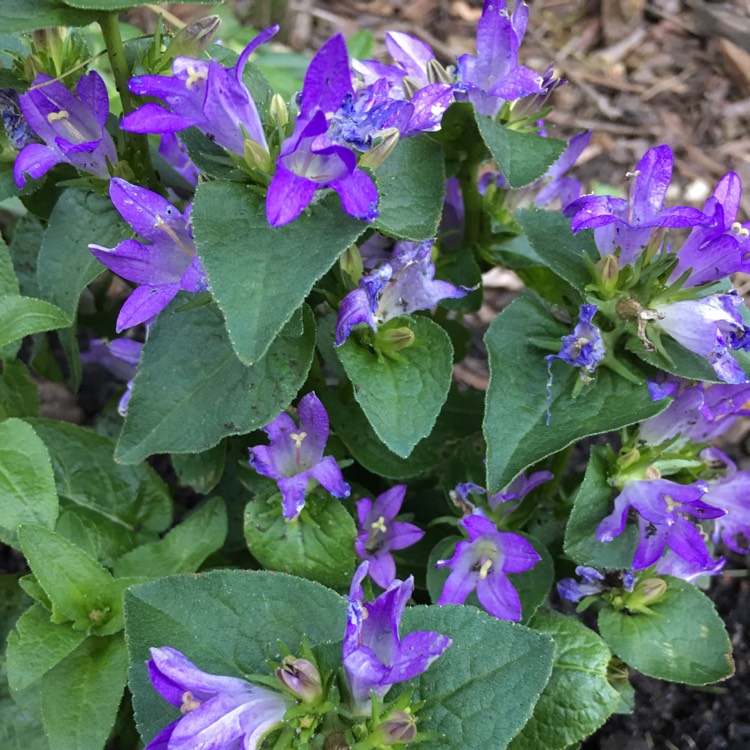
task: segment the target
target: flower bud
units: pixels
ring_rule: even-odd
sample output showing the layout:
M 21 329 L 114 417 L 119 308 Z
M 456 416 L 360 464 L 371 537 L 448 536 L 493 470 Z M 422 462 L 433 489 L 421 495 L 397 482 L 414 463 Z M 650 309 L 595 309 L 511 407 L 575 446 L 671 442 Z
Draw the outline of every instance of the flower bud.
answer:
M 383 163 L 396 147 L 400 138 L 400 134 L 397 128 L 389 128 L 382 131 L 382 137 L 379 143 L 363 155 L 360 159 L 359 166 L 375 170 Z
M 257 142 L 247 136 L 244 141 L 244 158 L 249 167 L 258 169 L 269 174 L 273 168 L 272 160 L 269 153 Z
M 449 85 L 453 84 L 453 77 L 445 67 L 434 58 L 428 61 L 427 66 L 427 75 L 428 79 L 431 84 L 438 83 Z
M 402 86 L 404 91 L 405 99 L 410 100 L 421 88 L 420 83 L 406 75 L 402 80 Z
M 414 343 L 415 339 L 414 331 L 407 327 L 399 327 L 395 328 L 389 328 L 378 332 L 375 337 L 375 349 L 385 355 L 396 352 L 409 347 Z
M 305 659 L 299 659 L 289 655 L 284 657 L 280 667 L 276 669 L 275 675 L 282 685 L 304 701 L 311 704 L 316 704 L 323 696 L 321 677 L 317 668 L 313 663 Z
M 611 254 L 607 254 L 595 264 L 595 272 L 597 280 L 602 289 L 606 291 L 613 291 L 616 287 L 619 275 L 619 270 L 617 258 Z
M 386 746 L 409 743 L 415 740 L 417 735 L 417 727 L 415 717 L 407 710 L 401 710 L 390 714 L 383 722 L 378 729 L 380 735 L 380 743 Z
M 633 596 L 637 596 L 643 604 L 653 603 L 661 599 L 667 590 L 667 584 L 665 580 L 660 578 L 650 578 L 639 581 L 632 593 Z
M 269 108 L 269 111 L 271 115 L 281 128 L 285 127 L 289 120 L 289 114 L 287 105 L 282 96 L 277 93 L 273 94 Z
M 362 276 L 364 271 L 362 258 L 359 250 L 356 245 L 352 245 L 339 257 L 339 263 L 341 270 L 351 278 L 354 283 L 357 283 Z
M 175 36 L 168 48 L 168 53 L 171 58 L 179 56 L 197 58 L 208 45 L 221 24 L 221 18 L 216 15 L 211 15 L 185 27 Z

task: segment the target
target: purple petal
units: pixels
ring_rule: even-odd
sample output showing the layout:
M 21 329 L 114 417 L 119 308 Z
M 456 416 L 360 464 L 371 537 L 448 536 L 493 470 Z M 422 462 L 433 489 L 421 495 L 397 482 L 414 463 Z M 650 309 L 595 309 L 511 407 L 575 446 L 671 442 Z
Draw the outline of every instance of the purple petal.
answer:
M 76 90 L 79 98 L 91 109 L 96 122 L 101 130 L 104 129 L 109 113 L 109 100 L 106 85 L 101 76 L 96 71 L 92 71 L 79 79 Z
M 338 314 L 335 333 L 335 346 L 341 346 L 348 338 L 353 327 L 361 323 L 366 323 L 373 331 L 377 331 L 371 308 L 371 300 L 365 289 L 359 288 L 347 294 L 342 301 Z
M 671 180 L 673 164 L 673 156 L 670 147 L 665 144 L 648 150 L 636 167 L 631 200 L 634 222 L 641 225 L 652 220 L 662 211 L 664 199 Z
M 540 74 L 529 68 L 522 66 L 517 66 L 489 89 L 490 96 L 497 97 L 505 101 L 513 101 L 532 94 L 543 94 L 546 90 L 543 84 L 544 80 Z
M 667 525 L 655 525 L 647 521 L 641 517 L 639 521 L 640 532 L 639 541 L 633 561 L 633 569 L 640 570 L 648 567 L 655 563 L 661 556 L 664 552 L 668 530 Z
M 300 107 L 301 118 L 306 118 L 316 109 L 326 112 L 335 112 L 341 105 L 346 95 L 352 92 L 351 75 L 349 71 L 349 60 L 345 42 L 342 34 L 337 34 L 325 43 L 311 60 L 304 81 Z
M 17 155 L 13 170 L 15 184 L 20 189 L 24 187 L 27 181 L 27 175 L 34 179 L 38 179 L 45 174 L 57 164 L 64 161 L 61 155 L 46 145 L 33 143 L 27 146 Z
M 389 677 L 390 681 L 395 683 L 411 679 L 425 672 L 431 663 L 445 651 L 453 643 L 450 638 L 439 633 L 431 631 L 417 631 L 408 634 L 403 638 L 397 652 L 397 657 L 392 666 Z
M 666 543 L 675 553 L 692 564 L 703 567 L 708 564 L 710 557 L 703 537 L 694 524 L 689 522 L 683 516 L 678 516 L 667 532 Z
M 90 244 L 89 249 L 98 260 L 119 276 L 135 283 L 155 286 L 179 284 L 182 275 L 191 260 L 177 248 L 172 246 L 146 245 L 135 240 L 125 240 L 112 249 Z
M 196 124 L 195 118 L 171 112 L 156 103 L 147 103 L 142 106 L 122 119 L 120 126 L 125 131 L 143 134 L 159 134 L 174 133 L 189 128 Z
M 491 570 L 485 579 L 480 578 L 477 583 L 477 597 L 484 608 L 491 614 L 499 619 L 515 621 L 520 621 L 522 616 L 521 604 L 518 594 L 507 576 L 503 572 Z
M 329 434 L 329 421 L 327 413 L 322 403 L 315 393 L 311 392 L 303 397 L 298 404 L 297 409 L 300 425 L 300 430 L 307 433 L 302 447 L 306 455 L 318 462 L 323 453 Z
M 603 519 L 597 528 L 596 532 L 596 536 L 599 541 L 605 543 L 610 542 L 624 531 L 627 519 L 627 515 L 630 504 L 627 495 L 621 492 L 615 500 L 614 509 L 612 513 Z
M 383 589 L 387 589 L 394 581 L 396 577 L 396 567 L 394 559 L 391 554 L 387 553 L 368 558 L 370 562 L 369 574 L 373 581 Z
M 145 750 L 169 750 L 169 745 L 172 733 L 178 722 L 177 720 L 168 725 L 157 734 L 145 748 Z
M 298 176 L 284 167 L 279 163 L 275 174 L 268 188 L 266 208 L 267 216 L 270 226 L 277 227 L 287 224 L 297 218 L 300 214 L 309 204 L 317 188 L 317 183 L 309 179 Z
M 541 559 L 539 555 L 534 549 L 530 542 L 517 534 L 506 532 L 498 532 L 497 537 L 500 543 L 503 555 L 502 570 L 507 573 L 520 573 L 528 570 L 534 567 Z
M 395 486 L 378 496 L 374 504 L 373 513 L 373 517 L 383 516 L 385 521 L 391 521 L 400 511 L 404 500 L 406 489 L 406 485 L 401 484 Z
M 330 493 L 335 497 L 340 499 L 348 497 L 351 491 L 350 486 L 344 481 L 341 470 L 333 456 L 325 456 L 323 459 L 309 470 L 309 474 L 315 479 Z
M 398 550 L 406 548 L 415 544 L 425 535 L 425 531 L 410 523 L 394 521 L 390 524 L 389 529 L 392 533 L 388 546 L 393 550 Z
M 123 305 L 118 316 L 116 330 L 119 334 L 123 330 L 149 321 L 166 308 L 179 291 L 179 284 L 170 284 L 157 287 L 143 285 L 134 290 Z
M 438 605 L 454 604 L 459 605 L 463 604 L 467 596 L 476 587 L 478 579 L 478 573 L 471 570 L 472 565 L 462 564 L 460 560 L 453 569 L 445 583 L 441 594 L 437 602 Z
M 305 471 L 294 476 L 288 477 L 278 477 L 277 483 L 282 496 L 282 507 L 284 518 L 290 520 L 298 516 L 305 504 L 305 500 L 306 490 L 311 472 Z
M 429 45 L 406 33 L 390 31 L 385 34 L 385 45 L 392 58 L 405 70 L 406 74 L 423 85 L 428 82 L 426 70 L 430 60 L 435 59 L 435 55 Z
M 355 169 L 352 174 L 342 179 L 331 181 L 328 185 L 339 194 L 344 211 L 353 217 L 372 222 L 378 215 L 378 193 L 376 185 L 372 178 L 363 170 Z

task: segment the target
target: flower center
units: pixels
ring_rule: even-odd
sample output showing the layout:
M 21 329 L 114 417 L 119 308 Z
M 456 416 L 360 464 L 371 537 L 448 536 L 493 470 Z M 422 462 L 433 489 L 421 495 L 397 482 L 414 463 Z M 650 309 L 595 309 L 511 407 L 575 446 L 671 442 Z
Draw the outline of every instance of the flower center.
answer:
M 669 494 L 664 497 L 667 507 L 667 512 L 672 513 L 674 509 L 682 505 L 682 503 L 675 501 Z
M 182 694 L 182 705 L 180 706 L 180 710 L 183 715 L 188 713 L 200 707 L 201 703 L 199 700 L 195 699 L 194 695 L 189 691 Z
M 81 143 L 86 141 L 88 139 L 70 122 L 68 110 L 61 110 L 57 112 L 52 112 L 47 115 L 47 119 L 50 124 L 59 122 L 64 129 L 66 131 L 76 140 Z
M 301 447 L 302 443 L 307 436 L 307 434 L 305 431 L 301 431 L 298 433 L 291 433 L 290 436 L 295 445 L 295 461 L 297 466 L 299 467 L 301 463 Z
M 188 77 L 186 81 L 186 88 L 191 91 L 197 82 L 207 80 L 207 75 L 206 71 L 197 69 L 193 66 L 188 66 L 187 70 L 188 74 Z
M 382 533 L 386 533 L 387 529 L 385 522 L 384 516 L 380 515 L 376 521 L 371 524 L 371 528 L 378 531 Z
M 154 229 L 161 230 L 165 232 L 170 237 L 180 250 L 184 252 L 192 258 L 194 255 L 192 248 L 188 248 L 180 238 L 172 227 L 168 224 L 158 215 L 154 224 Z
M 479 578 L 483 580 L 487 577 L 493 565 L 493 561 L 488 558 L 482 564 L 479 570 Z

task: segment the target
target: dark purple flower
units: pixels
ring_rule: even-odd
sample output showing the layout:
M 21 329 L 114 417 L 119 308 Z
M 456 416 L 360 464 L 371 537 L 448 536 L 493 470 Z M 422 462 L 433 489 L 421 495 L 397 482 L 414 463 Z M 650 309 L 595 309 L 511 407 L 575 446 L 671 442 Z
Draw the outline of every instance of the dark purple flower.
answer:
M 596 532 L 597 539 L 604 543 L 610 542 L 624 531 L 628 513 L 632 509 L 638 513 L 639 541 L 633 562 L 633 569 L 638 570 L 648 567 L 658 561 L 667 546 L 689 563 L 705 568 L 709 565 L 711 559 L 702 535 L 695 525 L 684 517 L 686 513 L 700 519 L 714 519 L 724 515 L 724 511 L 706 503 L 701 499 L 707 491 L 707 483 L 699 481 L 689 485 L 682 485 L 666 479 L 644 479 L 628 482 L 615 499 L 613 512 L 600 523 Z
M 706 500 L 712 505 L 725 511 L 726 515 L 716 519 L 715 524 L 714 541 L 720 540 L 734 551 L 744 554 L 750 553 L 750 471 L 743 471 L 731 470 L 728 476 L 709 484 Z
M 120 127 L 129 132 L 167 134 L 195 127 L 219 145 L 239 155 L 244 153 L 245 138 L 249 137 L 264 150 L 268 150 L 262 124 L 254 102 L 243 80 L 243 71 L 252 52 L 276 34 L 279 26 L 272 26 L 256 36 L 243 51 L 235 67 L 225 68 L 215 60 L 208 62 L 185 57 L 175 57 L 172 67 L 172 76 L 143 75 L 130 80 L 129 88 L 134 94 L 161 98 L 170 109 L 154 103 L 147 103 L 123 119 Z
M 584 229 L 593 229 L 597 246 L 602 255 L 612 254 L 620 249 L 619 262 L 621 266 L 634 263 L 649 243 L 654 227 L 690 227 L 709 224 L 714 220 L 697 209 L 682 206 L 664 209 L 663 204 L 671 179 L 673 164 L 673 155 L 670 148 L 666 145 L 649 149 L 630 176 L 631 183 L 629 200 L 607 196 L 584 196 L 574 201 L 565 208 L 565 215 L 571 217 L 571 226 L 574 232 Z
M 397 485 L 375 498 L 375 502 L 368 498 L 364 498 L 356 503 L 360 532 L 355 542 L 356 553 L 361 559 L 369 561 L 369 575 L 381 588 L 386 589 L 392 584 L 396 576 L 396 567 L 392 551 L 406 548 L 416 543 L 423 537 L 425 532 L 413 524 L 393 520 L 401 510 L 406 490 L 406 485 Z
M 157 193 L 116 178 L 110 182 L 110 197 L 120 214 L 147 243 L 132 239 L 124 240 L 113 249 L 91 244 L 88 248 L 100 262 L 122 277 L 139 285 L 126 301 L 118 315 L 117 331 L 150 321 L 169 304 L 179 291 L 199 292 L 208 288 L 205 274 L 195 249 L 190 222 L 190 206 L 183 213 Z
M 476 508 L 467 497 L 472 493 L 487 496 L 489 506 L 493 511 L 501 507 L 504 514 L 510 513 L 517 508 L 521 501 L 533 490 L 538 486 L 554 478 L 553 474 L 548 471 L 539 471 L 532 474 L 527 478 L 525 474 L 521 474 L 515 479 L 503 490 L 494 495 L 489 495 L 486 489 L 472 482 L 458 484 L 453 491 L 461 501 L 460 507 Z
M 369 563 L 364 561 L 354 575 L 348 600 L 347 622 L 343 645 L 343 663 L 352 697 L 354 713 L 361 715 L 369 714 L 371 704 L 371 691 L 379 698 L 383 698 L 393 684 L 411 679 L 425 672 L 431 663 L 451 645 L 451 639 L 436 632 L 420 631 L 409 633 L 402 639 L 399 635 L 400 622 L 414 587 L 413 576 L 404 581 L 394 581 L 390 587 L 373 601 L 365 604 L 361 583 L 367 573 Z
M 729 350 L 750 348 L 750 329 L 744 325 L 738 309 L 743 303 L 738 294 L 713 294 L 701 299 L 676 301 L 654 306 L 656 317 L 653 324 L 664 331 L 686 348 L 708 359 L 718 378 L 728 383 L 739 384 L 747 382 L 747 377 Z
M 519 621 L 522 615 L 520 599 L 507 574 L 524 572 L 531 569 L 541 558 L 527 540 L 517 534 L 498 531 L 494 524 L 478 511 L 459 522 L 469 535 L 469 541 L 458 541 L 452 559 L 438 561 L 436 567 L 450 567 L 452 571 L 446 581 L 438 605 L 463 604 L 469 593 L 475 589 L 480 603 L 491 614 L 500 619 Z
M 459 83 L 456 89 L 456 97 L 471 102 L 480 114 L 496 117 L 505 101 L 513 101 L 532 94 L 542 94 L 546 92 L 543 75 L 518 64 L 518 51 L 526 31 L 528 19 L 528 7 L 522 2 L 516 2 L 512 15 L 508 10 L 505 0 L 485 0 L 482 15 L 478 23 L 476 46 L 476 56 L 465 54 L 458 58 L 457 73 Z
M 147 663 L 150 678 L 154 687 L 169 703 L 180 708 L 183 717 L 167 726 L 147 745 L 146 750 L 195 750 L 199 748 L 229 750 L 256 750 L 261 747 L 264 736 L 270 731 L 281 725 L 285 713 L 293 705 L 293 701 L 264 687 L 257 686 L 237 677 L 219 676 L 204 672 L 197 667 L 181 652 L 171 647 L 151 648 L 151 658 Z
M 92 339 L 89 343 L 89 350 L 81 354 L 81 362 L 95 362 L 103 366 L 117 378 L 126 382 L 126 390 L 118 404 L 118 412 L 122 417 L 126 416 L 134 380 L 140 360 L 143 344 L 134 340 L 125 338 L 119 338 L 108 342 L 101 339 Z
M 308 206 L 317 190 L 329 187 L 339 194 L 345 212 L 357 218 L 371 221 L 377 217 L 378 194 L 376 185 L 370 176 L 358 167 L 355 154 L 347 147 L 335 144 L 328 133 L 330 118 L 353 93 L 347 50 L 343 37 L 339 34 L 324 44 L 309 64 L 300 98 L 300 112 L 293 134 L 282 145 L 276 167 L 276 172 L 268 188 L 267 213 L 269 223 L 275 227 L 290 223 Z
M 36 138 L 21 110 L 17 91 L 13 89 L 0 89 L 0 119 L 9 144 L 14 151 L 20 151 L 28 145 L 34 142 Z
M 582 376 L 593 373 L 599 363 L 605 357 L 605 349 L 600 330 L 592 322 L 593 317 L 597 311 L 596 305 L 583 304 L 580 309 L 579 319 L 572 333 L 562 337 L 562 347 L 559 353 L 546 356 L 548 366 L 554 359 L 558 358 L 570 365 L 581 369 Z
M 105 83 L 99 74 L 93 71 L 78 80 L 76 97 L 61 83 L 42 73 L 37 75 L 29 91 L 18 98 L 26 122 L 44 143 L 30 143 L 18 154 L 14 167 L 14 180 L 19 189 L 27 183 L 26 174 L 37 180 L 58 163 L 69 163 L 78 169 L 105 178 L 109 177 L 108 163 L 113 166 L 117 161 L 115 146 L 105 126 L 109 111 L 109 101 Z
M 581 578 L 581 583 L 572 578 L 561 579 L 557 584 L 557 589 L 560 596 L 574 602 L 579 602 L 582 598 L 595 595 L 613 588 L 623 589 L 629 592 L 633 590 L 635 579 L 632 571 L 607 571 L 606 575 L 594 568 L 580 565 L 575 568 L 575 574 Z
M 749 272 L 750 266 L 747 257 L 750 250 L 750 222 L 742 225 L 736 219 L 740 203 L 742 189 L 741 180 L 735 172 L 729 172 L 719 182 L 704 206 L 703 212 L 714 219 L 710 224 L 695 226 L 677 253 L 678 262 L 669 280 L 671 284 L 685 273 L 690 272 L 684 285 L 690 287 L 724 279 L 734 272 Z
M 270 445 L 250 447 L 250 464 L 259 474 L 276 480 L 282 496 L 283 514 L 288 521 L 296 518 L 304 506 L 307 486 L 310 479 L 314 479 L 336 498 L 347 498 L 350 493 L 350 487 L 344 480 L 340 469 L 334 457 L 323 455 L 329 432 L 329 421 L 325 409 L 315 393 L 311 392 L 301 399 L 297 408 L 300 423 L 298 427 L 290 416 L 283 412 L 263 428 L 270 441 Z
M 365 322 L 373 331 L 389 320 L 419 310 L 432 308 L 442 299 L 464 297 L 469 289 L 434 279 L 435 266 L 431 258 L 433 240 L 422 243 L 403 242 L 398 244 L 389 262 L 384 263 L 379 269 L 359 279 L 359 287 L 344 297 L 338 314 L 335 345 L 339 346 L 344 343 L 355 325 Z

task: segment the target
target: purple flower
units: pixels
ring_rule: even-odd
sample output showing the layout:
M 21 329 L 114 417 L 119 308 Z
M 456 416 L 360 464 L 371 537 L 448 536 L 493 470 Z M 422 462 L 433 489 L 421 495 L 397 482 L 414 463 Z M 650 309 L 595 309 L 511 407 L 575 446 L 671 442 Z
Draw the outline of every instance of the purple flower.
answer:
M 235 67 L 225 68 L 215 60 L 208 62 L 185 57 L 175 57 L 172 67 L 173 76 L 146 75 L 132 78 L 128 86 L 134 94 L 160 98 L 168 105 L 169 110 L 155 103 L 147 103 L 123 119 L 121 126 L 124 130 L 139 133 L 174 133 L 194 126 L 219 145 L 242 156 L 246 136 L 256 142 L 263 150 L 268 151 L 262 124 L 254 102 L 243 80 L 243 71 L 252 52 L 276 34 L 279 26 L 272 26 L 256 36 L 242 52 Z
M 161 136 L 158 152 L 170 166 L 188 182 L 193 185 L 197 185 L 199 173 L 199 171 L 190 158 L 184 146 L 175 133 L 166 133 Z
M 541 558 L 527 540 L 516 534 L 498 531 L 494 524 L 478 511 L 459 522 L 469 535 L 469 541 L 458 541 L 452 559 L 438 561 L 436 567 L 450 567 L 452 571 L 446 581 L 438 605 L 463 604 L 469 593 L 475 589 L 480 603 L 492 615 L 500 619 L 519 621 L 522 615 L 520 599 L 507 574 L 524 572 L 531 569 Z
M 155 689 L 171 704 L 178 707 L 184 715 L 161 731 L 147 746 L 145 750 L 190 750 L 215 748 L 223 750 L 255 750 L 261 747 L 263 738 L 268 732 L 281 725 L 285 713 L 294 703 L 280 694 L 235 677 L 214 675 L 201 671 L 179 651 L 171 647 L 151 648 L 151 658 L 147 663 L 150 678 Z
M 716 575 L 721 572 L 726 562 L 724 556 L 716 560 L 709 557 L 706 566 L 702 566 L 686 560 L 675 553 L 671 550 L 667 550 L 666 554 L 657 563 L 654 571 L 660 575 L 669 575 L 686 581 L 692 583 L 698 578 L 702 576 L 711 576 Z
M 105 178 L 109 177 L 108 163 L 113 166 L 118 160 L 112 138 L 104 127 L 109 113 L 109 101 L 105 83 L 99 74 L 93 71 L 79 79 L 76 97 L 61 83 L 42 73 L 37 75 L 30 90 L 19 97 L 19 104 L 27 123 L 45 143 L 30 143 L 18 154 L 14 167 L 14 179 L 17 187 L 22 188 L 26 183 L 28 175 L 37 180 L 58 163 L 69 163 L 78 169 Z
M 577 566 L 574 571 L 581 579 L 581 583 L 572 578 L 565 578 L 560 580 L 557 585 L 558 592 L 561 597 L 578 603 L 582 598 L 595 595 L 613 588 L 623 589 L 628 592 L 633 591 L 635 580 L 632 571 L 607 571 L 606 575 L 592 567 L 582 566 Z
M 628 482 L 614 501 L 614 511 L 600 523 L 596 531 L 597 540 L 604 543 L 610 542 L 624 531 L 629 510 L 633 509 L 638 513 L 639 541 L 633 562 L 633 569 L 638 570 L 648 567 L 658 561 L 667 546 L 689 563 L 705 568 L 709 565 L 711 559 L 700 531 L 684 517 L 685 512 L 699 519 L 714 519 L 724 515 L 724 511 L 709 505 L 701 499 L 708 489 L 705 482 L 682 485 L 666 479 L 645 479 Z
M 469 290 L 434 278 L 435 266 L 431 258 L 431 251 L 434 240 L 421 243 L 399 243 L 390 260 L 375 271 L 359 279 L 359 287 L 345 296 L 340 307 L 336 328 L 336 347 L 344 344 L 355 324 L 366 323 L 376 333 L 379 326 L 392 319 L 419 310 L 432 308 L 442 299 L 464 297 Z
M 117 331 L 150 321 L 169 304 L 179 291 L 199 292 L 208 288 L 205 274 L 195 249 L 190 222 L 190 206 L 183 213 L 157 193 L 116 178 L 110 182 L 110 197 L 118 211 L 138 235 L 146 239 L 148 243 L 132 239 L 124 240 L 113 249 L 91 244 L 88 248 L 100 262 L 122 277 L 139 285 L 123 305 L 117 320 Z
M 547 355 L 546 359 L 549 367 L 554 359 L 558 358 L 572 366 L 580 368 L 582 377 L 595 371 L 598 364 L 605 356 L 605 349 L 600 330 L 592 322 L 593 317 L 597 311 L 596 305 L 583 304 L 580 309 L 579 319 L 572 333 L 562 337 L 562 348 L 558 354 Z
M 354 575 L 348 600 L 347 622 L 343 645 L 343 663 L 352 697 L 354 712 L 360 715 L 370 713 L 371 691 L 379 698 L 383 698 L 392 685 L 415 677 L 425 672 L 431 663 L 451 645 L 451 639 L 436 632 L 420 631 L 409 633 L 402 639 L 399 635 L 400 622 L 414 587 L 413 576 L 404 582 L 394 581 L 390 587 L 373 601 L 365 604 L 361 583 L 367 573 L 369 563 L 364 561 Z
M 397 485 L 375 498 L 375 502 L 366 497 L 356 503 L 360 532 L 355 542 L 355 550 L 361 559 L 369 561 L 369 575 L 381 588 L 386 589 L 392 584 L 396 576 L 396 565 L 391 551 L 403 549 L 416 543 L 423 537 L 425 532 L 413 524 L 393 520 L 400 511 L 406 491 L 406 485 Z
M 501 507 L 504 515 L 514 511 L 525 497 L 538 486 L 554 478 L 553 474 L 547 470 L 532 473 L 528 478 L 522 473 L 503 490 L 492 496 L 488 495 L 486 489 L 472 482 L 457 484 L 454 490 L 455 495 L 461 500 L 461 504 L 455 503 L 461 507 L 475 509 L 474 505 L 468 498 L 469 494 L 487 495 L 489 507 L 494 511 Z
M 667 333 L 684 347 L 708 359 L 720 379 L 728 383 L 739 384 L 747 382 L 747 377 L 739 365 L 729 352 L 734 349 L 748 349 L 750 345 L 750 330 L 744 324 L 738 310 L 743 301 L 736 293 L 712 295 L 701 299 L 676 301 L 654 306 L 657 317 L 653 324 Z
M 328 134 L 330 116 L 340 108 L 348 95 L 353 93 L 348 57 L 343 36 L 338 34 L 323 45 L 311 62 L 306 75 L 300 101 L 300 114 L 293 133 L 282 145 L 274 176 L 268 188 L 267 201 L 267 216 L 271 226 L 277 227 L 291 222 L 308 206 L 317 190 L 329 187 L 339 194 L 345 212 L 357 218 L 371 221 L 378 216 L 377 208 L 378 196 L 376 184 L 367 173 L 357 167 L 356 156 L 349 148 L 335 144 Z
M 36 138 L 25 118 L 20 108 L 18 93 L 15 89 L 0 89 L 0 119 L 9 144 L 15 151 L 20 151 L 28 145 L 34 142 Z
M 642 423 L 639 428 L 639 440 L 650 445 L 665 443 L 678 435 L 697 443 L 706 442 L 726 432 L 736 421 L 739 416 L 750 416 L 750 410 L 746 406 L 750 398 L 750 383 L 736 384 L 705 384 L 690 385 L 688 381 L 684 381 L 674 378 L 663 384 L 648 383 L 653 401 L 670 396 L 674 400 L 664 411 Z
M 572 168 L 590 141 L 591 131 L 578 134 L 572 137 L 564 153 L 550 168 L 542 179 L 551 178 L 538 193 L 534 200 L 535 206 L 543 206 L 558 200 L 563 210 L 581 195 L 582 188 L 581 184 L 577 179 L 564 176 L 565 172 Z
M 733 470 L 728 476 L 709 484 L 706 500 L 712 505 L 725 511 L 726 515 L 716 519 L 715 524 L 714 541 L 720 540 L 737 553 L 746 554 L 750 552 L 750 471 L 741 471 Z
M 750 268 L 747 258 L 750 247 L 750 222 L 741 225 L 736 219 L 740 203 L 742 189 L 741 180 L 735 172 L 729 172 L 718 183 L 713 193 L 708 199 L 703 210 L 707 216 L 713 217 L 711 224 L 695 226 L 677 254 L 678 263 L 668 281 L 672 283 L 685 273 L 690 272 L 684 286 L 695 286 L 723 279 L 736 272 L 748 272 Z
M 476 46 L 476 56 L 465 54 L 458 58 L 457 73 L 459 83 L 456 89 L 457 98 L 470 101 L 480 114 L 496 117 L 505 101 L 513 101 L 532 94 L 542 94 L 546 92 L 543 75 L 518 64 L 518 51 L 526 30 L 528 19 L 528 7 L 522 2 L 516 2 L 512 15 L 508 10 L 505 0 L 485 0 L 482 15 L 478 23 Z
M 100 339 L 92 339 L 89 343 L 89 350 L 81 354 L 81 362 L 95 362 L 103 366 L 117 378 L 126 382 L 126 390 L 118 404 L 118 412 L 122 417 L 126 416 L 134 380 L 140 360 L 143 344 L 134 340 L 125 338 L 119 338 L 108 342 Z
M 663 204 L 671 179 L 673 164 L 673 155 L 670 148 L 665 145 L 650 149 L 642 158 L 631 175 L 631 184 L 629 200 L 607 196 L 584 196 L 572 202 L 563 212 L 570 217 L 573 232 L 593 228 L 597 247 L 602 255 L 613 254 L 620 248 L 619 262 L 621 266 L 634 263 L 650 241 L 653 229 L 657 227 L 692 227 L 711 223 L 712 219 L 699 210 L 689 207 L 676 207 L 664 209 Z
M 333 456 L 323 456 L 329 432 L 329 421 L 325 409 L 315 393 L 311 392 L 301 399 L 297 408 L 300 423 L 298 428 L 291 417 L 284 412 L 263 428 L 270 441 L 270 445 L 250 448 L 250 464 L 259 474 L 276 480 L 282 496 L 283 515 L 288 521 L 296 518 L 304 507 L 306 491 L 309 479 L 314 479 L 336 498 L 347 498 L 350 493 L 350 487 L 344 480 L 339 467 Z

